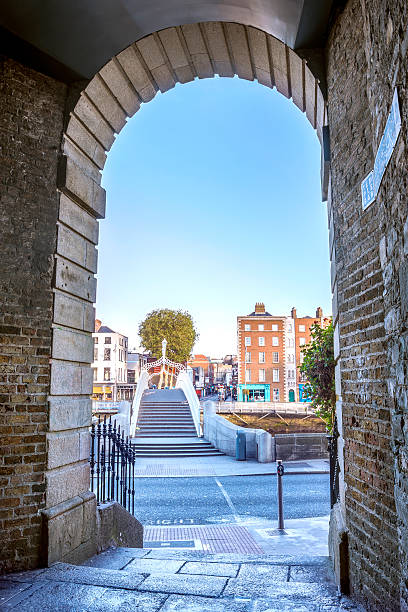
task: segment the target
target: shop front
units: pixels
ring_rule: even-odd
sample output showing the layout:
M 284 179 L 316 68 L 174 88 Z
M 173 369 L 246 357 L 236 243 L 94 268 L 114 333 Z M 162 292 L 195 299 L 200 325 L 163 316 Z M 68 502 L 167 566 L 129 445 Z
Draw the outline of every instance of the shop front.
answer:
M 270 402 L 270 385 L 261 383 L 255 384 L 247 383 L 245 384 L 239 384 L 237 390 L 237 401 L 244 402 Z

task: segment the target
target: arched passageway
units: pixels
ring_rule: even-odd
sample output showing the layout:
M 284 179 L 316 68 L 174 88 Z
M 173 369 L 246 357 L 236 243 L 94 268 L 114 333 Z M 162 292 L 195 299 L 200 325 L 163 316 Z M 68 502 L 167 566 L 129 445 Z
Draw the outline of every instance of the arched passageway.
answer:
M 88 83 L 65 84 L 95 73 L 70 74 L 65 82 L 53 78 L 58 67 L 40 55 L 59 43 L 48 40 L 34 59 L 20 49 L 2 62 L 4 163 L 2 167 L 4 218 L 2 293 L 5 305 L 2 315 L 2 417 L 7 451 L 2 465 L 4 549 L 5 568 L 32 567 L 38 563 L 40 548 L 46 562 L 90 551 L 95 521 L 94 500 L 88 492 L 88 440 L 91 345 L 96 264 L 97 220 L 104 215 L 105 197 L 99 174 L 115 136 L 142 102 L 178 82 L 220 74 L 254 78 L 290 97 L 306 114 L 323 144 L 323 192 L 327 189 L 330 250 L 332 258 L 333 315 L 337 326 L 336 339 L 338 416 L 344 439 L 344 488 L 332 518 L 332 550 L 341 584 L 346 588 L 349 577 L 353 592 L 370 603 L 371 609 L 407 609 L 408 496 L 406 392 L 407 251 L 407 35 L 408 18 L 406 2 L 372 3 L 350 0 L 335 7 L 324 44 L 327 73 L 327 118 L 322 92 L 307 64 L 294 51 L 299 30 L 291 38 L 274 30 L 280 16 L 277 4 L 251 18 L 251 3 L 245 3 L 243 23 L 218 22 L 190 25 L 176 14 L 163 16 L 166 22 L 144 31 L 121 45 L 116 38 L 107 57 L 116 56 Z M 372 169 L 387 123 L 395 90 L 400 101 L 401 131 L 381 170 L 374 201 L 364 209 L 361 204 L 361 183 Z M 22 37 L 29 21 L 20 29 L 16 14 L 20 4 L 11 2 L 5 25 Z M 63 37 L 58 61 L 69 56 L 75 36 Z M 204 6 L 202 20 L 226 19 Z M 329 154 L 326 124 L 330 124 L 331 171 L 328 177 Z M 32 69 L 34 60 L 45 69 L 47 77 Z M 280 36 L 290 47 L 273 38 L 270 33 Z M 62 132 L 64 156 L 59 164 Z M 349 557 L 341 562 L 348 543 Z M 138 42 L 120 51 L 135 38 Z M 30 45 L 39 41 L 29 36 Z

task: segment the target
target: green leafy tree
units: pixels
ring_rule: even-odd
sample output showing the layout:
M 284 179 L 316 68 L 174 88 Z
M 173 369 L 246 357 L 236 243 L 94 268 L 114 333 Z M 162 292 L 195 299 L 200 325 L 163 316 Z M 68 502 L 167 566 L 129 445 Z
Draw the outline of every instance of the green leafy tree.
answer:
M 160 358 L 162 351 L 162 340 L 165 338 L 167 342 L 166 356 L 170 359 L 177 362 L 185 362 L 190 358 L 194 344 L 198 338 L 198 334 L 191 316 L 187 311 L 166 309 L 159 309 L 151 311 L 139 326 L 139 333 L 144 350 L 150 351 L 153 356 Z
M 305 391 L 309 397 L 316 412 L 324 421 L 328 432 L 332 435 L 334 426 L 336 398 L 335 387 L 335 367 L 333 337 L 333 326 L 332 321 L 327 327 L 323 328 L 316 324 L 312 325 L 311 332 L 312 339 L 309 344 L 302 349 L 303 358 L 303 362 L 300 367 L 300 371 L 306 378 Z

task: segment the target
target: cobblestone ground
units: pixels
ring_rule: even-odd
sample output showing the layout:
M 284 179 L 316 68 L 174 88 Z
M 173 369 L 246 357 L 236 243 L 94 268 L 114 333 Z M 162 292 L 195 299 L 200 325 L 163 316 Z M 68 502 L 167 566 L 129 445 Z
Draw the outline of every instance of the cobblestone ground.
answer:
M 154 612 L 158 611 L 201 612 L 331 612 L 340 610 L 363 611 L 348 599 L 339 595 L 334 584 L 327 557 L 302 557 L 230 554 L 211 554 L 195 551 L 134 549 L 120 548 L 109 550 L 91 559 L 82 566 L 58 563 L 46 569 L 9 575 L 0 580 L 0 609 L 25 612 L 118 611 Z

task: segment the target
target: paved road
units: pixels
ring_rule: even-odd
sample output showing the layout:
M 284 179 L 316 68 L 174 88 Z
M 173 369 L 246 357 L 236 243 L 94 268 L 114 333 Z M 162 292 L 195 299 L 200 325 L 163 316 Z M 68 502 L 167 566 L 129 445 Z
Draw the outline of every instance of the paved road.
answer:
M 148 525 L 189 525 L 233 523 L 242 520 L 258 519 L 275 520 L 277 516 L 276 489 L 276 476 L 233 476 L 235 477 L 179 478 L 139 478 L 135 480 L 136 500 L 135 514 L 142 523 Z M 303 518 L 328 515 L 330 511 L 329 496 L 329 476 L 325 474 L 306 474 L 304 475 L 287 475 L 284 479 L 284 509 L 286 518 Z

